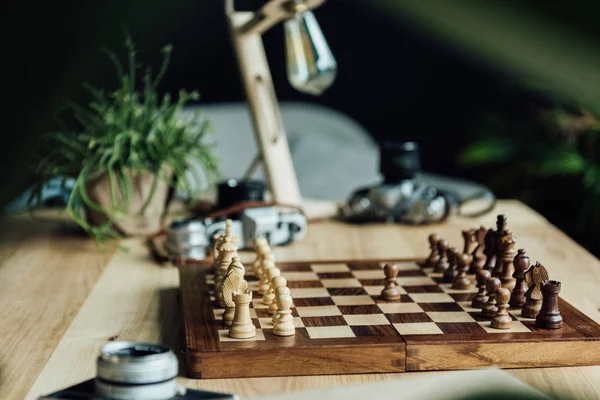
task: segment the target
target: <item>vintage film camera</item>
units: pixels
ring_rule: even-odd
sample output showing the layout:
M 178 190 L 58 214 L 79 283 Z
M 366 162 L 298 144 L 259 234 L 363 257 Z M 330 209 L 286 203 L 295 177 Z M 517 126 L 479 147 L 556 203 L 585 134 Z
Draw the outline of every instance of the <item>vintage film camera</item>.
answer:
M 495 197 L 487 188 L 471 182 L 448 179 L 436 179 L 426 178 L 421 172 L 419 148 L 416 142 L 403 142 L 401 143 L 386 143 L 382 146 L 380 154 L 380 172 L 383 176 L 383 182 L 378 185 L 359 189 L 352 194 L 342 211 L 342 216 L 347 220 L 353 222 L 397 222 L 414 225 L 442 222 L 452 214 L 460 214 L 466 216 L 475 216 L 484 214 L 492 210 L 495 204 Z M 474 204 L 474 200 L 478 200 L 475 211 L 462 212 L 462 207 L 468 203 Z
M 175 379 L 178 373 L 178 360 L 169 347 L 159 344 L 135 342 L 112 342 L 103 346 L 97 360 L 97 376 L 93 379 L 88 380 L 73 386 L 39 398 L 40 400 L 49 399 L 82 400 L 192 400 L 225 399 L 238 400 L 238 395 L 193 390 L 178 386 Z

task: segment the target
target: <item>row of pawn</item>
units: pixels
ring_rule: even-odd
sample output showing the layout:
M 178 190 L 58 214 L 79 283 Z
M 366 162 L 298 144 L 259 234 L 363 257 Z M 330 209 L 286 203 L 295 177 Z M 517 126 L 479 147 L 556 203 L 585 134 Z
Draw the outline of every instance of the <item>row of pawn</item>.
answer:
M 254 249 L 257 256 L 252 265 L 252 270 L 255 276 L 259 278 L 257 293 L 263 296 L 262 300 L 262 304 L 268 306 L 268 313 L 272 316 L 273 330 L 273 334 L 277 336 L 291 336 L 295 334 L 295 327 L 292 314 L 291 315 L 292 299 L 290 290 L 287 286 L 287 281 L 281 274 L 280 268 L 276 268 L 275 259 L 270 247 L 264 238 L 258 238 L 254 244 Z

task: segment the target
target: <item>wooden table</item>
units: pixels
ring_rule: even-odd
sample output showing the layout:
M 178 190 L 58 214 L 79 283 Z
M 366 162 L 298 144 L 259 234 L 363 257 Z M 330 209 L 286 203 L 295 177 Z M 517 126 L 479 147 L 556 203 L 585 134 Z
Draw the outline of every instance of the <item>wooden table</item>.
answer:
M 76 233 L 72 226 L 50 224 L 33 220 L 26 216 L 4 217 L 0 237 L 0 399 L 34 399 L 38 396 L 95 376 L 95 359 L 101 346 L 111 339 L 163 342 L 182 352 L 182 325 L 178 300 L 178 270 L 153 263 L 146 247 L 139 238 L 124 241 L 130 251 L 98 250 L 92 241 Z M 549 270 L 552 278 L 563 282 L 562 296 L 594 320 L 600 323 L 600 262 L 535 212 L 517 201 L 501 201 L 495 213 L 478 219 L 455 219 L 443 225 L 432 227 L 410 227 L 395 225 L 352 226 L 328 221 L 311 224 L 309 237 L 291 246 L 275 249 L 277 260 L 422 257 L 427 255 L 426 236 L 434 230 L 458 245 L 462 243 L 460 230 L 482 225 L 489 227 L 494 225 L 496 213 L 508 215 L 509 226 L 518 237 L 518 246 L 527 249 L 533 261 L 540 260 Z M 209 380 L 197 381 L 181 378 L 181 383 L 189 387 L 239 393 L 242 397 L 300 389 L 327 387 L 388 379 L 407 379 L 418 373 Z M 587 367 L 509 370 L 512 375 L 551 395 L 567 394 L 574 398 L 598 399 L 600 391 L 600 366 Z M 436 371 L 417 374 L 436 375 Z

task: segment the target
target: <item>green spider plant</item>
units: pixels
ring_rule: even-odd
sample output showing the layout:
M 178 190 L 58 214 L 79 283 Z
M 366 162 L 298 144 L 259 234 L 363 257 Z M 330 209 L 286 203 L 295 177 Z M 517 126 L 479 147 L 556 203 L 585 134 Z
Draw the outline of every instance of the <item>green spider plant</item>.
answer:
M 153 79 L 150 67 L 146 67 L 140 91 L 136 90 L 136 51 L 132 40 L 128 37 L 125 43 L 128 55 L 128 71 L 124 71 L 121 63 L 113 52 L 103 49 L 116 68 L 120 86 L 114 91 L 108 93 L 87 84 L 83 85 L 93 99 L 86 107 L 69 102 L 59 112 L 70 111 L 71 128 L 59 118 L 60 131 L 49 133 L 43 139 L 42 156 L 36 166 L 35 174 L 39 178 L 28 204 L 41 204 L 42 187 L 49 179 L 59 177 L 64 181 L 68 178 L 75 178 L 75 183 L 66 207 L 69 216 L 99 242 L 121 236 L 113 229 L 114 221 L 128 215 L 132 191 L 128 173 L 151 172 L 154 176 L 150 192 L 139 212 L 143 214 L 154 196 L 159 180 L 164 179 L 173 187 L 179 186 L 193 197 L 197 194 L 183 174 L 195 172 L 187 168 L 190 157 L 202 162 L 208 180 L 217 175 L 217 167 L 210 146 L 202 141 L 209 129 L 209 122 L 197 112 L 191 120 L 182 121 L 178 114 L 188 100 L 197 100 L 199 96 L 197 92 L 180 91 L 177 101 L 172 101 L 169 93 L 160 98 L 157 87 L 168 67 L 172 49 L 169 45 L 162 49 L 163 59 L 158 75 Z M 89 184 L 105 175 L 109 177 L 112 207 L 104 207 L 92 200 L 85 189 Z M 86 219 L 86 211 L 94 211 L 105 215 L 108 222 L 96 227 Z

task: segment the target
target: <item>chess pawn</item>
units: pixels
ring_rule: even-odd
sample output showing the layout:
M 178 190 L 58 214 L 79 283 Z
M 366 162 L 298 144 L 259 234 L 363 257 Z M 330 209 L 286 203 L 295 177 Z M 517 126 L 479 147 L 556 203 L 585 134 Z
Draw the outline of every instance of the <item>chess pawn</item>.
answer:
M 279 296 L 284 295 L 291 295 L 290 293 L 290 289 L 286 286 L 279 286 L 275 291 L 276 300 Z M 275 304 L 277 305 L 277 312 L 273 315 L 272 320 L 272 322 L 274 325 L 280 316 L 280 313 L 281 309 L 279 309 L 279 305 L 278 305 L 275 300 Z
M 270 246 L 266 245 L 261 245 L 258 249 L 257 253 L 258 255 L 257 259 L 253 265 L 253 272 L 255 276 L 259 277 L 261 276 L 259 271 L 261 270 L 262 263 L 263 263 L 265 259 L 267 259 L 271 258 L 271 250 Z
M 479 290 L 475 297 L 473 299 L 471 304 L 473 308 L 477 308 L 482 309 L 488 299 L 488 296 L 485 295 L 486 286 L 486 282 L 491 278 L 491 274 L 489 270 L 482 269 L 477 273 L 476 278 L 477 286 Z
M 466 290 L 472 287 L 472 282 L 467 276 L 467 272 L 469 265 L 472 260 L 472 256 L 468 254 L 462 253 L 455 256 L 458 267 L 458 274 L 454 280 L 452 284 L 452 289 L 461 290 Z
M 252 299 L 252 291 L 246 291 L 246 292 L 234 294 L 233 297 L 235 305 L 235 311 L 233 321 L 229 331 L 229 336 L 236 339 L 246 339 L 254 337 L 256 334 L 256 329 L 250 317 L 250 309 L 249 305 Z
M 271 268 L 266 271 L 268 282 L 269 288 L 263 297 L 262 302 L 265 305 L 270 306 L 272 302 L 273 302 L 275 298 L 274 289 L 271 284 L 274 277 L 280 276 L 281 272 L 278 268 Z M 272 315 L 270 308 L 268 312 Z M 277 310 L 275 309 L 273 313 Z
M 506 288 L 512 291 L 516 284 L 516 280 L 513 276 L 515 272 L 515 268 L 513 262 L 516 252 L 514 248 L 516 243 L 516 239 L 510 231 L 505 231 L 506 235 L 501 239 L 502 249 L 502 255 L 500 264 L 501 266 L 501 270 L 498 276 L 502 283 L 502 287 Z
M 436 233 L 429 235 L 428 239 L 429 241 L 431 251 L 429 256 L 424 264 L 428 267 L 435 267 L 435 266 L 438 261 L 440 257 L 437 243 L 440 239 L 440 236 Z
M 442 239 L 442 240 L 438 241 L 438 250 L 440 257 L 434 268 L 434 272 L 439 273 L 444 272 L 449 266 L 447 255 L 447 251 L 449 246 L 448 241 Z
M 268 292 L 269 286 L 269 282 L 267 274 L 267 271 L 272 268 L 275 268 L 274 258 L 270 255 L 265 256 L 262 265 L 260 275 L 260 279 L 258 285 L 258 291 L 257 291 L 259 295 L 263 295 Z
M 287 295 L 279 295 L 276 300 L 279 313 L 279 317 L 275 323 L 273 330 L 273 334 L 277 336 L 291 336 L 295 334 L 295 327 L 293 319 L 290 308 L 292 304 L 292 300 L 291 296 Z
M 489 271 L 492 273 L 496 265 L 496 261 L 495 238 L 495 232 L 493 229 L 489 229 L 484 239 L 484 254 L 486 255 L 486 259 L 483 268 Z
M 285 278 L 282 276 L 274 276 L 271 281 L 271 291 L 273 294 L 273 299 L 269 305 L 269 309 L 268 311 L 270 315 L 276 315 L 278 310 L 276 301 L 276 296 L 277 296 L 276 292 L 277 288 L 287 286 L 287 282 Z
M 495 298 L 497 302 L 497 306 L 498 310 L 491 320 L 491 327 L 497 329 L 508 329 L 512 327 L 512 319 L 508 312 L 509 305 L 508 304 L 510 296 L 510 290 L 501 287 L 495 290 Z
M 448 249 L 446 253 L 448 261 L 448 268 L 444 272 L 442 277 L 442 281 L 448 283 L 452 283 L 458 274 L 458 267 L 457 263 L 458 249 L 455 247 L 453 247 Z
M 486 286 L 488 296 L 488 300 L 484 306 L 482 310 L 482 316 L 486 318 L 491 318 L 497 313 L 498 309 L 497 304 L 495 298 L 495 293 L 497 289 L 501 287 L 501 281 L 497 278 L 492 277 L 487 281 Z
M 471 254 L 473 258 L 468 271 L 468 274 L 475 274 L 484 267 L 486 259 L 484 252 L 485 245 L 484 240 L 487 233 L 487 229 L 482 226 L 475 232 L 475 236 L 477 245 Z
M 395 264 L 386 264 L 384 267 L 384 272 L 386 279 L 386 283 L 384 288 L 381 293 L 381 299 L 389 301 L 396 301 L 400 300 L 400 292 L 396 280 L 399 270 L 398 266 Z
M 536 318 L 536 327 L 544 329 L 557 329 L 562 328 L 563 320 L 558 307 L 558 295 L 561 289 L 561 282 L 555 281 L 545 280 L 541 282 L 543 299 L 541 308 Z
M 525 303 L 525 294 L 528 290 L 528 286 L 525 279 L 525 272 L 530 266 L 530 260 L 524 249 L 519 249 L 518 252 L 513 261 L 515 271 L 513 275 L 516 281 L 509 302 L 510 308 L 515 309 L 521 309 Z

